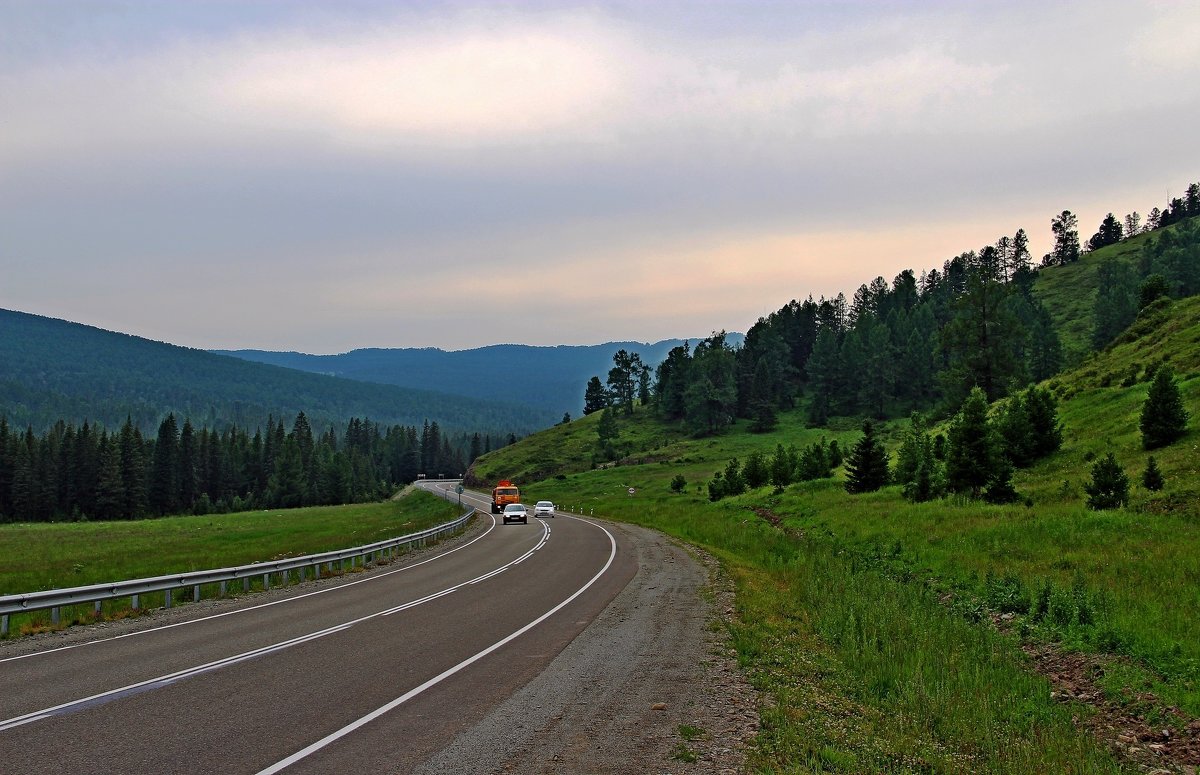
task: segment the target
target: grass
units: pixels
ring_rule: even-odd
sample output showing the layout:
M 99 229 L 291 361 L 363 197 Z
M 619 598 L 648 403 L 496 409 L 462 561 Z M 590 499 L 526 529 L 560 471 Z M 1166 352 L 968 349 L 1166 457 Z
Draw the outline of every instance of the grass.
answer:
M 170 517 L 161 519 L 121 522 L 0 524 L 0 594 L 13 594 L 210 569 L 323 552 L 376 542 L 450 521 L 462 513 L 459 506 L 422 492 L 415 492 L 401 499 L 375 503 L 216 515 Z M 45 629 L 48 625 L 48 611 L 13 617 L 12 631 Z M 110 614 L 124 613 L 125 600 L 104 604 Z M 67 620 L 90 614 L 91 606 L 84 606 Z
M 485 481 L 511 476 L 524 485 L 526 499 L 552 499 L 567 508 L 646 525 L 707 548 L 723 561 L 737 584 L 737 617 L 730 633 L 744 667 L 764 695 L 763 722 L 750 763 L 759 772 L 1121 772 L 1123 767 L 1071 719 L 1087 719 L 1091 708 L 1051 700 L 1049 683 L 1035 674 L 1020 649 L 1020 639 L 1055 642 L 1059 648 L 1119 656 L 1098 680 L 1113 702 L 1142 706 L 1145 719 L 1175 727 L 1200 713 L 1200 442 L 1200 297 L 1155 306 L 1112 346 L 1051 381 L 1065 429 L 1063 450 L 1014 478 L 1028 505 L 991 506 L 958 497 L 919 505 L 905 502 L 896 486 L 862 496 L 846 495 L 840 477 L 794 485 L 777 494 L 766 488 L 713 504 L 703 485 L 732 458 L 791 444 L 801 448 L 823 435 L 847 447 L 859 436 L 857 422 L 847 418 L 822 431 L 805 428 L 801 411 L 784 414 L 774 433 L 753 435 L 741 423 L 721 438 L 695 439 L 663 426 L 645 410 L 621 421 L 627 456 L 611 466 L 593 470 L 588 456 L 595 436 L 595 415 L 550 430 L 481 459 L 474 473 Z M 1192 428 L 1182 441 L 1153 453 L 1168 482 L 1163 492 L 1147 492 L 1138 485 L 1149 454 L 1141 449 L 1137 421 L 1154 366 L 1166 360 L 1175 367 Z M 1132 480 L 1129 507 L 1096 513 L 1083 504 L 1092 462 L 1112 450 Z M 1006 633 L 992 627 L 990 613 L 1017 611 Z M 886 423 L 881 431 L 893 449 L 906 422 Z M 679 473 L 689 482 L 683 494 L 670 493 L 670 480 Z M 1045 612 L 1037 612 L 1037 596 L 1045 595 Z

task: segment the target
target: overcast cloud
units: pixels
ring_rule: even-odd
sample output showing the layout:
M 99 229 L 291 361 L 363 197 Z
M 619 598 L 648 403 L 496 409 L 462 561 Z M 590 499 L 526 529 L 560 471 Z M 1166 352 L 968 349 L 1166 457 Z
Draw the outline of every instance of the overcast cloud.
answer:
M 924 269 L 1025 227 L 1037 256 L 1048 248 L 1050 216 L 1066 207 L 1079 214 L 1085 240 L 1108 210 L 1146 212 L 1200 177 L 1200 5 L 1193 2 L 967 3 L 431 3 L 59 2 L 0 2 L 0 305 L 192 346 L 337 352 L 363 346 L 471 347 L 500 342 L 552 344 L 702 335 L 714 329 L 742 330 L 794 297 L 847 293 L 876 276 Z

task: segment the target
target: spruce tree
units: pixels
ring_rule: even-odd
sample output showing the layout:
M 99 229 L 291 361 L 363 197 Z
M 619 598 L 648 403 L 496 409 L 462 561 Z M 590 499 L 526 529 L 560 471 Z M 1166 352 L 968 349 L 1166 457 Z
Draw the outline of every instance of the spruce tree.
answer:
M 979 497 L 983 488 L 993 478 L 996 454 L 992 430 L 988 420 L 988 404 L 984 393 L 978 386 L 970 391 L 950 429 L 946 461 L 947 485 L 952 492 L 970 493 L 972 497 Z
M 1110 451 L 1103 459 L 1096 461 L 1091 470 L 1092 481 L 1084 485 L 1088 494 L 1087 505 L 1094 510 L 1113 509 L 1124 505 L 1128 500 L 1129 479 Z
M 1013 465 L 1005 454 L 999 454 L 993 470 L 993 474 L 982 497 L 986 502 L 994 504 L 1005 504 L 1017 501 L 1020 497 L 1012 484 L 1012 478 L 1014 471 Z
M 1142 478 L 1143 487 L 1148 490 L 1153 491 L 1161 491 L 1165 483 L 1161 471 L 1158 467 L 1154 456 L 1150 456 L 1147 463 L 1147 466 Z
M 1181 396 L 1171 368 L 1164 364 L 1157 370 L 1141 413 L 1140 426 L 1144 448 L 1148 450 L 1166 446 L 1183 436 L 1186 430 L 1188 415 L 1183 406 Z
M 875 491 L 887 484 L 889 475 L 887 453 L 875 437 L 874 425 L 868 420 L 863 423 L 863 435 L 853 447 L 845 466 L 847 474 L 845 485 L 847 492 L 854 494 Z

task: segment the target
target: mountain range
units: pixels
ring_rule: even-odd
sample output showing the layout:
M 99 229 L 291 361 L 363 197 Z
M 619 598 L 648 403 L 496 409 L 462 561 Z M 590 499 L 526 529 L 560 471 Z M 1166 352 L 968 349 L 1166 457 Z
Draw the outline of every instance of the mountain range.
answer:
M 505 344 L 455 351 L 434 348 L 360 349 L 337 355 L 322 355 L 254 350 L 215 350 L 219 354 L 291 369 L 368 382 L 423 389 L 492 401 L 522 405 L 560 417 L 564 412 L 577 415 L 582 408 L 585 385 L 593 375 L 605 381 L 615 353 L 622 349 L 639 354 L 643 363 L 653 368 L 663 360 L 671 349 L 687 342 L 694 345 L 698 340 L 669 339 L 653 343 L 619 342 L 580 346 L 566 345 L 547 347 Z M 726 340 L 736 347 L 745 339 L 741 333 L 726 334 Z
M 256 427 L 272 416 L 292 417 L 303 410 L 315 427 L 343 424 L 355 416 L 386 424 L 421 425 L 428 420 L 448 430 L 521 435 L 559 422 L 564 412 L 578 413 L 588 378 L 607 375 L 613 353 L 623 348 L 637 353 L 652 367 L 684 339 L 654 343 L 618 342 L 588 346 L 541 347 L 502 345 L 450 352 L 437 349 L 361 349 L 335 356 L 255 351 L 203 351 L 24 312 L 0 309 L 0 415 L 13 427 L 32 426 L 37 433 L 58 421 L 99 423 L 111 429 L 130 419 L 145 432 L 153 433 L 168 411 L 191 420 L 194 425 Z M 741 342 L 741 335 L 730 335 L 731 342 Z

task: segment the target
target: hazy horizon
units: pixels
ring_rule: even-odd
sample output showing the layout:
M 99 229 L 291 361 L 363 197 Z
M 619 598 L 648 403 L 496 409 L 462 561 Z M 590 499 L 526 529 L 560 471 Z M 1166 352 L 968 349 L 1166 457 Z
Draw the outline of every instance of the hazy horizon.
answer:
M 1200 177 L 1193 127 L 1200 103 L 1200 5 L 1181 3 L 722 2 L 478 3 L 290 3 L 22 2 L 0 4 L 0 97 L 6 112 L 0 143 L 0 306 L 202 349 L 258 349 L 330 354 L 371 347 L 475 348 L 504 342 L 546 346 L 678 338 L 679 332 L 742 331 L 794 298 L 847 295 L 875 277 L 928 269 L 1025 228 L 1036 260 L 1050 248 L 1050 217 L 1070 208 L 1086 241 L 1107 212 L 1147 214 Z

